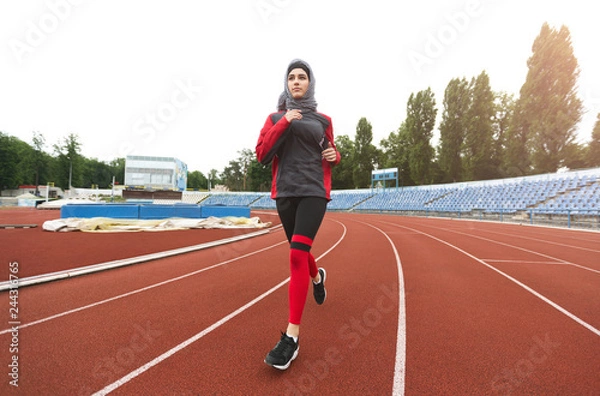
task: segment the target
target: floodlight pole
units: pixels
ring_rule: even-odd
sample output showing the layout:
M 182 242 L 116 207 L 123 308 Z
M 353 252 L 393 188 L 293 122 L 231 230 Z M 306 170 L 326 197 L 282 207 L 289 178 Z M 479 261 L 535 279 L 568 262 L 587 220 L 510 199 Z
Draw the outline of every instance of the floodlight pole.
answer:
M 72 195 L 72 160 L 70 156 L 69 157 L 68 157 L 70 161 L 69 180 L 69 197 L 73 196 Z

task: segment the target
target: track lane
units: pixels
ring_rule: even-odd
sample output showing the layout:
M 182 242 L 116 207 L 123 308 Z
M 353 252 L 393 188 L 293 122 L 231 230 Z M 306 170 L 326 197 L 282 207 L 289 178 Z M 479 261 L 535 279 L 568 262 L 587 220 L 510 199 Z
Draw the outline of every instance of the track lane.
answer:
M 337 395 L 359 392 L 390 393 L 392 388 L 394 360 L 397 305 L 396 283 L 392 280 L 397 270 L 394 259 L 377 262 L 366 261 L 374 265 L 372 271 L 365 272 L 359 259 L 371 255 L 369 251 L 358 253 L 348 248 L 370 236 L 374 248 L 381 247 L 382 252 L 392 252 L 386 239 L 371 228 L 363 225 L 359 230 L 353 226 L 338 247 L 319 260 L 319 265 L 327 267 L 329 277 L 327 282 L 328 298 L 324 305 L 317 306 L 310 295 L 304 314 L 299 356 L 286 372 L 279 372 L 263 364 L 262 360 L 273 345 L 279 330 L 285 329 L 285 318 L 287 314 L 287 288 L 283 287 L 262 301 L 188 347 L 169 358 L 169 362 L 149 370 L 117 390 L 113 394 L 145 393 L 152 389 L 165 389 L 164 394 L 187 394 L 191 390 L 215 394 L 296 394 L 313 393 Z M 328 215 L 322 227 L 323 234 L 317 237 L 315 249 L 323 245 L 332 224 Z M 354 289 L 358 275 L 363 289 Z M 382 285 L 381 268 L 389 281 Z M 234 345 L 233 349 L 223 349 L 223 342 Z M 240 334 L 240 329 L 247 329 L 248 335 Z M 179 380 L 176 384 L 172 380 L 175 375 Z M 243 346 L 235 347 L 239 339 Z M 377 350 L 373 353 L 374 344 Z
M 242 258 L 249 257 L 287 242 L 280 227 L 271 231 L 271 236 L 263 238 L 259 241 L 251 241 L 245 240 L 230 244 L 196 252 L 191 260 L 180 260 L 177 256 L 166 263 L 161 260 L 146 263 L 142 266 L 121 268 L 109 271 L 97 273 L 93 278 L 88 276 L 62 280 L 45 285 L 40 285 L 23 289 L 20 298 L 21 303 L 29 307 L 24 315 L 21 327 L 25 328 L 39 321 L 51 320 L 54 316 L 60 317 L 72 311 L 79 311 L 157 287 L 188 277 L 195 276 L 205 271 L 222 266 L 226 266 Z M 7 329 L 2 329 L 0 334 L 6 333 Z
M 0 250 L 0 262 L 16 261 L 20 263 L 20 277 L 28 277 L 110 261 L 200 244 L 206 242 L 256 231 L 256 229 L 214 229 L 178 230 L 155 232 L 97 233 L 81 232 L 49 232 L 42 229 L 44 221 L 60 218 L 59 210 L 34 210 L 30 209 L 16 210 L 0 210 L 0 223 L 30 223 L 37 224 L 38 228 L 26 229 L 4 229 L 0 234 L 0 246 L 9 246 L 10 249 Z M 280 224 L 276 214 L 261 212 L 259 216 L 263 222 L 270 222 L 274 225 Z M 8 279 L 8 270 L 4 266 L 0 268 L 0 280 Z
M 393 222 L 406 231 L 405 238 L 413 248 L 401 251 L 407 286 L 407 334 L 408 340 L 407 373 L 407 393 L 463 394 L 467 393 L 530 394 L 589 394 L 600 385 L 594 369 L 600 362 L 598 355 L 598 336 L 561 314 L 557 310 L 528 293 L 447 244 L 428 245 L 431 252 L 423 250 L 417 253 L 420 240 L 428 233 L 446 242 L 456 235 L 443 230 L 433 231 L 432 223 L 412 225 L 410 219 L 398 219 Z M 462 236 L 460 247 L 478 248 L 490 255 L 505 255 L 507 249 L 495 244 L 473 243 Z M 431 313 L 432 321 L 426 321 L 425 325 L 411 321 L 411 310 L 417 307 Z M 428 354 L 432 360 L 422 361 Z M 416 284 L 421 285 L 419 289 L 412 288 Z M 421 314 L 420 321 L 427 317 Z
M 233 340 L 243 339 L 245 343 L 250 338 L 254 338 L 272 343 L 277 335 L 277 329 L 271 332 L 272 337 L 265 337 L 262 329 L 266 323 L 263 316 L 252 315 L 253 324 L 239 324 L 248 313 L 243 311 L 230 319 L 231 323 L 204 334 L 205 330 L 186 341 L 190 343 L 172 355 L 164 357 L 169 361 L 161 361 L 147 372 L 143 370 L 134 377 L 125 379 L 123 386 L 118 386 L 114 393 L 119 394 L 144 393 L 154 389 L 153 393 L 160 389 L 159 394 L 185 393 L 192 390 L 216 392 L 219 387 L 220 380 L 232 375 L 238 380 L 234 383 L 228 382 L 222 384 L 225 388 L 234 386 L 242 393 L 244 388 L 251 392 L 257 385 L 241 374 L 245 369 L 263 367 L 269 371 L 273 371 L 261 362 L 267 351 L 248 350 L 246 346 L 239 348 L 231 348 L 237 343 Z M 279 309 L 268 308 L 268 316 L 272 317 L 271 323 L 276 323 L 276 329 L 285 328 L 285 319 L 287 315 L 287 277 L 289 273 L 287 258 L 288 248 L 286 244 L 285 248 L 279 250 L 273 258 L 263 257 L 257 258 L 264 270 L 253 274 L 262 278 L 273 280 L 273 272 L 277 274 L 279 280 L 284 279 L 267 299 L 275 302 Z M 173 384 L 172 377 L 163 373 L 173 367 L 177 371 L 189 372 L 190 368 L 197 370 L 194 376 L 182 378 L 181 384 Z M 323 246 L 329 246 L 337 242 L 328 238 L 320 238 L 315 250 L 316 254 L 320 253 Z M 248 352 L 253 352 L 249 365 L 238 367 L 234 363 L 242 363 Z M 233 326 L 235 336 L 231 338 L 221 336 L 220 334 Z M 219 370 L 219 374 L 207 378 L 207 374 L 212 370 Z M 207 357 L 213 352 L 218 355 L 215 359 Z M 246 329 L 248 334 L 241 334 L 239 329 Z M 165 378 L 164 382 L 156 383 L 157 379 Z M 184 356 L 181 365 L 176 364 Z M 249 311 L 257 310 L 253 305 Z M 223 340 L 229 340 L 224 347 Z M 256 306 L 263 306 L 263 301 Z M 191 353 L 191 358 L 184 358 Z M 193 385 L 186 382 L 192 380 Z M 216 341 L 210 341 L 216 337 Z
M 559 294 L 581 282 L 570 280 L 581 269 L 548 263 L 551 259 L 474 237 L 492 240 L 503 234 L 501 226 L 488 233 L 487 223 L 466 224 L 444 220 L 402 218 L 331 213 L 317 238 L 315 257 L 336 238 L 337 220 L 348 226 L 348 234 L 342 245 L 320 260 L 331 275 L 328 281 L 329 300 L 321 307 L 308 300 L 299 359 L 283 374 L 264 365 L 261 360 L 272 346 L 278 330 L 283 329 L 288 295 L 285 286 L 118 390 L 112 394 L 148 393 L 193 395 L 204 390 L 209 382 L 216 393 L 231 394 L 242 390 L 287 391 L 291 394 L 392 394 L 397 328 L 398 296 L 398 278 L 389 244 L 380 232 L 362 223 L 371 223 L 392 239 L 399 251 L 406 279 L 407 343 L 406 394 L 519 394 L 532 393 L 589 394 L 600 387 L 593 368 L 598 366 L 598 339 L 582 328 L 459 251 L 410 230 L 417 230 L 450 242 L 499 269 L 508 271 L 524 262 L 528 271 L 513 274 L 519 280 L 527 274 L 542 287 L 555 280 L 549 288 Z M 289 275 L 286 257 L 287 245 L 261 252 L 260 257 L 231 263 L 201 275 L 203 291 L 195 290 L 191 279 L 140 294 L 79 313 L 21 331 L 21 340 L 26 351 L 21 384 L 29 384 L 38 375 L 47 382 L 31 388 L 32 392 L 57 394 L 57 388 L 88 394 L 156 357 L 174 344 L 189 337 L 243 304 Z M 254 240 L 244 248 L 192 254 L 195 260 L 169 260 L 141 265 L 136 271 L 109 272 L 56 283 L 35 298 L 26 297 L 39 287 L 23 289 L 23 310 L 41 316 L 60 305 L 67 308 L 127 289 L 128 282 L 144 285 L 190 270 L 256 249 L 256 244 L 284 240 L 282 232 Z M 231 283 L 236 295 L 229 301 L 219 301 L 212 306 L 193 306 L 195 302 L 207 303 L 222 283 Z M 558 251 L 576 263 L 583 249 L 564 247 Z M 590 296 L 583 290 L 571 300 L 578 307 L 581 299 L 597 301 L 597 291 Z M 223 351 L 224 340 L 242 343 L 233 354 Z M 560 238 L 549 245 L 559 246 L 577 238 Z M 241 281 L 246 276 L 257 289 L 247 290 Z M 539 239 L 539 235 L 532 234 L 518 242 Z M 544 279 L 549 267 L 560 271 Z M 497 256 L 510 258 L 509 262 L 495 262 Z M 593 244 L 593 237 L 580 242 Z M 55 288 L 60 284 L 71 287 Z
M 278 247 L 266 251 L 259 258 L 254 257 L 202 273 L 202 285 L 199 290 L 197 280 L 188 278 L 178 281 L 176 288 L 172 284 L 133 295 L 22 330 L 21 337 L 29 339 L 26 350 L 22 351 L 22 356 L 27 357 L 33 351 L 42 351 L 43 355 L 49 357 L 61 355 L 64 359 L 51 366 L 48 360 L 43 358 L 28 366 L 23 375 L 27 376 L 29 370 L 36 373 L 35 380 L 28 381 L 24 389 L 44 393 L 60 387 L 70 394 L 87 393 L 101 382 L 119 374 L 132 363 L 147 356 L 146 349 L 166 348 L 161 344 L 183 339 L 196 329 L 209 326 L 271 285 L 274 279 L 285 279 L 289 274 L 287 258 L 288 248 L 282 231 L 275 236 L 278 241 Z M 159 272 L 155 262 L 146 266 L 130 267 L 119 270 L 123 273 L 112 278 L 127 283 L 126 279 L 135 279 L 138 274 Z M 88 282 L 96 284 L 95 288 L 89 283 L 78 288 L 83 293 L 106 288 L 104 283 L 97 280 L 105 273 L 53 284 L 67 284 L 71 287 L 76 284 Z M 161 260 L 162 268 L 184 266 L 187 261 L 191 266 L 204 252 Z M 132 338 L 136 336 L 135 331 L 155 340 L 148 340 L 152 345 L 133 346 Z M 93 322 L 102 323 L 98 332 L 90 334 L 88 326 Z M 282 309 L 279 318 L 284 317 L 288 309 Z M 30 290 L 47 288 L 51 285 L 30 288 Z M 201 302 L 198 306 L 189 305 L 191 301 Z M 61 335 L 63 329 L 68 329 L 69 334 Z M 71 350 L 64 350 L 65 346 L 76 347 Z M 145 332 L 141 330 L 145 325 L 150 329 Z M 63 373 L 68 373 L 68 378 L 61 378 Z M 85 350 L 85 356 L 77 355 Z M 50 375 L 54 371 L 61 375 Z M 72 296 L 65 301 L 72 301 Z
M 160 287 L 37 325 L 19 330 L 23 347 L 20 352 L 23 361 L 29 362 L 21 371 L 23 381 L 20 390 L 25 391 L 51 393 L 59 387 L 77 394 L 81 386 L 92 386 L 100 380 L 106 380 L 107 374 L 116 375 L 129 364 L 116 364 L 102 369 L 102 359 L 114 359 L 119 352 L 131 353 L 130 341 L 137 333 L 146 334 L 138 328 L 158 329 L 163 334 L 169 334 L 171 327 L 195 321 L 198 314 L 200 324 L 217 318 L 218 314 L 234 306 L 236 298 L 243 298 L 253 293 L 253 287 L 260 286 L 264 279 L 252 283 L 231 300 L 224 299 L 198 309 L 187 302 L 197 299 L 209 303 L 216 288 L 224 286 L 216 273 L 230 277 L 234 267 L 252 266 L 253 259 L 246 259 L 245 263 L 235 262 L 171 284 Z M 30 314 L 36 311 L 56 312 L 56 306 L 34 295 L 34 291 L 43 290 L 46 296 L 54 296 L 70 308 L 80 305 L 80 300 L 84 295 L 92 296 L 91 300 L 96 301 L 99 295 L 114 294 L 114 289 L 131 287 L 133 283 L 146 282 L 150 277 L 154 281 L 157 276 L 163 279 L 172 277 L 174 267 L 196 266 L 206 253 L 202 252 L 164 260 L 154 263 L 126 268 L 105 273 L 23 289 L 21 293 L 23 318 L 25 324 Z M 274 236 L 280 249 L 287 249 L 282 242 L 283 233 Z M 168 304 L 173 296 L 183 295 L 177 305 Z M 122 363 L 129 363 L 131 355 L 121 355 Z M 10 338 L 10 334 L 4 334 L 0 339 L 4 342 Z M 174 318 L 168 325 L 161 324 L 166 318 Z M 48 361 L 58 356 L 62 357 L 55 364 Z M 204 283 L 199 288 L 198 279 L 209 279 Z M 223 254 L 213 250 L 213 256 L 222 256 Z M 136 359 L 144 357 L 144 353 L 135 354 Z M 182 336 L 178 332 L 174 337 Z
M 536 227 L 521 227 L 507 224 L 504 230 L 495 230 L 486 224 L 482 227 L 477 227 L 476 223 L 470 222 L 460 227 L 435 227 L 440 229 L 451 230 L 473 237 L 486 238 L 501 243 L 520 248 L 526 251 L 532 251 L 541 256 L 550 256 L 549 258 L 566 263 L 575 263 L 585 267 L 593 272 L 600 273 L 600 262 L 598 258 L 600 254 L 600 233 L 588 233 L 580 231 L 564 229 L 547 229 Z
M 597 292 L 600 288 L 600 272 L 594 268 L 600 263 L 600 252 L 576 245 L 569 249 L 554 243 L 528 239 L 529 245 L 525 245 L 521 239 L 511 239 L 499 233 L 491 237 L 485 237 L 487 227 L 483 226 L 481 232 L 470 223 L 461 231 L 455 228 L 450 229 L 441 227 L 429 228 L 430 232 L 435 233 L 447 231 L 446 240 L 459 245 L 483 260 L 488 264 L 521 281 L 593 327 L 592 331 L 597 334 L 600 327 L 600 300 Z M 492 247 L 504 249 L 495 256 L 486 256 Z M 597 241 L 600 245 L 600 233 Z M 568 234 L 571 230 L 565 230 Z

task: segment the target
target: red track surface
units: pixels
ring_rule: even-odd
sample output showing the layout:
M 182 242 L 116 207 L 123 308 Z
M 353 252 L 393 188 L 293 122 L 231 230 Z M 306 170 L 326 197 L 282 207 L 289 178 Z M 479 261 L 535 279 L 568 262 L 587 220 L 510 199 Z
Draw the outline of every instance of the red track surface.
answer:
M 0 293 L 5 318 L 0 329 L 0 361 L 6 372 L 0 386 L 0 395 L 86 395 L 106 389 L 117 395 L 244 395 L 257 394 L 390 395 L 536 394 L 593 395 L 600 390 L 600 233 L 454 220 L 328 213 L 312 250 L 328 274 L 326 303 L 318 307 L 309 295 L 303 320 L 299 356 L 287 371 L 281 372 L 264 365 L 263 359 L 285 329 L 287 314 L 288 247 L 280 227 L 269 234 L 222 246 L 61 281 L 18 288 L 18 319 L 21 323 L 16 339 L 11 334 L 9 292 Z M 0 230 L 3 280 L 8 279 L 9 262 L 19 262 L 19 277 L 102 262 L 129 256 L 199 243 L 214 230 L 124 234 L 45 233 L 38 229 Z M 43 223 L 41 217 L 56 218 L 56 212 L 0 211 L 1 224 L 17 212 L 21 223 Z M 9 385 L 12 355 L 18 356 L 18 388 Z M 9 352 L 12 341 L 18 342 L 18 353 Z M 277 220 L 261 212 L 263 221 Z

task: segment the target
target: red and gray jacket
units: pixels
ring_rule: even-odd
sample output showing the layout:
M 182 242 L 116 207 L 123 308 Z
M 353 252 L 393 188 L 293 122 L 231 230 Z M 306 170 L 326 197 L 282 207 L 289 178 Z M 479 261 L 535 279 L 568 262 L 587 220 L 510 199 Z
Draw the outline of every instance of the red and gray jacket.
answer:
M 321 152 L 328 147 L 329 142 L 335 148 L 331 118 L 323 114 L 314 112 L 303 113 L 301 120 L 294 120 L 290 123 L 284 116 L 284 112 L 277 112 L 269 115 L 261 131 L 256 147 L 257 160 L 262 164 L 266 165 L 272 162 L 272 177 L 271 198 L 296 197 L 303 197 L 307 196 L 322 197 L 330 200 L 332 166 L 340 162 L 341 157 L 339 151 L 335 161 L 329 162 L 323 158 Z

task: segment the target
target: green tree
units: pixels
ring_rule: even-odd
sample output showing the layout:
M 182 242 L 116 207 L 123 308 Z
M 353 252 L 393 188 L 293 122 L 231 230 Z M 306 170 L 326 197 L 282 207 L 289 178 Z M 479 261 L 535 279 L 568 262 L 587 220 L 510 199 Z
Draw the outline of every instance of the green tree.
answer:
M 338 135 L 335 139 L 335 145 L 337 150 L 341 156 L 341 160 L 332 170 L 332 189 L 350 189 L 354 188 L 353 177 L 353 163 L 352 159 L 354 156 L 354 142 L 346 135 Z
M 439 129 L 440 131 L 440 142 L 438 148 L 438 163 L 443 173 L 443 182 L 457 182 L 463 180 L 462 148 L 465 137 L 468 110 L 471 104 L 471 92 L 468 81 L 464 78 L 460 79 L 456 78 L 450 81 L 446 88 L 444 96 L 444 109 Z
M 523 108 L 523 103 L 520 99 L 516 101 L 514 110 L 507 132 L 506 149 L 504 159 L 504 167 L 509 177 L 528 175 L 532 173 L 529 145 L 530 127 L 530 123 L 525 114 Z
M 15 139 L 15 144 L 18 154 L 18 160 L 16 172 L 16 179 L 18 182 L 18 184 L 23 184 L 32 185 L 35 183 L 34 154 L 34 149 L 26 142 L 19 139 Z
M 126 160 L 125 158 L 117 158 L 109 162 L 109 166 L 112 174 L 115 178 L 115 184 L 120 185 L 124 185 L 125 166 Z
M 399 135 L 399 132 L 390 132 L 387 138 L 382 139 L 379 145 L 381 148 L 380 155 L 378 159 L 378 164 L 380 168 L 391 168 L 398 167 L 402 160 L 403 156 L 406 146 L 402 142 Z
M 223 184 L 231 191 L 243 191 L 243 182 L 244 176 L 242 167 L 242 163 L 238 160 L 230 160 L 228 165 L 223 170 L 220 175 L 220 178 Z
M 359 120 L 357 125 L 354 146 L 354 155 L 353 160 L 354 164 L 353 175 L 353 181 L 356 188 L 365 188 L 370 186 L 371 178 L 371 173 L 374 168 L 373 164 L 376 160 L 376 149 L 372 142 L 373 137 L 372 126 L 364 117 Z
M 1 173 L 5 174 L 5 180 L 11 181 L 3 185 L 3 188 L 16 188 L 20 185 L 26 184 L 32 186 L 35 182 L 35 156 L 34 149 L 27 143 L 16 137 L 8 136 L 0 142 L 2 145 L 0 152 L 1 156 L 0 163 L 3 167 Z
M 84 160 L 80 153 L 81 149 L 81 145 L 79 141 L 79 137 L 75 134 L 70 133 L 65 139 L 64 137 L 62 144 L 54 144 L 54 150 L 57 156 L 56 183 L 64 189 L 68 189 L 72 186 L 82 186 L 83 182 L 83 164 Z
M 399 184 L 403 186 L 406 185 L 414 185 L 410 176 L 410 169 L 408 157 L 408 133 L 405 122 L 403 122 L 397 132 L 391 132 L 387 139 L 381 139 L 380 143 L 382 155 L 380 161 L 381 168 L 397 168 L 398 172 Z
M 41 180 L 46 181 L 47 175 L 46 168 L 47 170 L 47 155 L 44 151 L 45 145 L 45 139 L 43 135 L 39 133 L 34 132 L 32 140 L 34 152 L 33 153 L 33 163 L 35 172 L 35 176 L 36 194 L 40 191 L 37 190 Z
M 491 89 L 488 74 L 484 71 L 476 78 L 472 79 L 471 84 L 471 104 L 468 109 L 467 114 L 467 121 L 463 147 L 464 160 L 463 164 L 465 180 L 486 180 L 492 178 L 497 174 L 490 161 L 492 157 L 493 151 L 492 145 L 494 106 L 494 95 Z
M 586 156 L 586 165 L 589 167 L 596 167 L 600 166 L 600 113 L 598 113 L 596 122 L 594 128 L 592 132 L 591 140 L 587 147 Z
M 207 189 L 207 179 L 201 172 L 196 170 L 197 171 L 188 172 L 187 181 L 187 188 L 190 189 L 194 190 Z
M 272 178 L 271 175 L 271 166 L 269 165 L 266 166 L 259 163 L 254 155 L 249 166 L 248 174 L 249 180 L 249 191 L 258 191 L 263 192 L 270 191 Z
M 557 30 L 544 23 L 538 36 L 533 43 L 532 54 L 527 63 L 529 68 L 526 80 L 520 91 L 519 105 L 521 114 L 518 121 L 524 124 L 527 132 L 531 150 L 531 159 L 533 167 L 535 173 L 554 172 L 565 163 L 567 153 L 566 148 L 574 142 L 575 138 L 576 126 L 582 115 L 582 102 L 577 96 L 577 81 L 579 74 L 579 67 L 573 52 L 569 29 L 564 26 Z
M 226 187 L 228 187 L 230 191 L 247 191 L 247 185 L 250 166 L 253 160 L 255 160 L 255 155 L 253 151 L 248 149 L 244 149 L 238 152 L 240 157 L 230 161 L 228 166 L 222 171 L 221 176 L 222 180 Z
M 508 173 L 505 167 L 506 162 L 505 160 L 507 149 L 507 139 L 508 131 L 514 110 L 515 101 L 513 95 L 503 92 L 495 94 L 495 110 L 493 120 L 493 143 L 491 163 L 497 170 L 497 177 L 500 178 L 506 177 Z
M 572 143 L 567 146 L 563 149 L 565 158 L 562 164 L 565 168 L 570 169 L 581 169 L 586 167 L 586 147 L 580 144 L 576 143 Z
M 208 188 L 207 188 L 209 191 L 217 185 L 222 184 L 222 181 L 218 175 L 218 171 L 215 169 L 211 169 L 208 173 L 207 177 L 208 181 Z
M 411 93 L 407 105 L 407 112 L 406 125 L 408 140 L 408 157 L 411 177 L 414 182 L 419 185 L 427 184 L 431 182 L 431 165 L 434 155 L 434 150 L 430 143 L 433 133 L 437 112 L 435 105 L 434 95 L 430 87 L 425 90 L 419 91 L 416 95 Z
M 402 186 L 413 186 L 416 184 L 411 175 L 410 153 L 409 149 L 410 133 L 405 120 L 401 125 L 398 131 L 398 142 L 403 148 L 399 159 L 400 161 L 398 166 L 399 170 L 399 174 L 400 180 Z
M 94 158 L 89 159 L 82 156 L 78 162 L 82 169 L 81 182 L 81 187 L 86 188 L 93 188 L 93 186 L 102 189 L 110 188 L 112 183 L 112 178 L 114 174 L 110 165 Z
M 35 194 L 39 196 L 39 189 L 38 187 L 41 182 L 45 182 L 47 174 L 47 156 L 44 152 L 45 138 L 40 134 L 34 131 L 32 141 L 32 145 L 28 145 L 24 143 L 21 147 L 20 151 L 18 167 L 21 181 L 26 184 L 32 184 L 36 186 Z
M 18 167 L 19 155 L 17 148 L 17 138 L 5 134 L 0 131 L 0 190 L 15 188 L 18 184 L 18 181 L 16 177 L 16 171 Z

